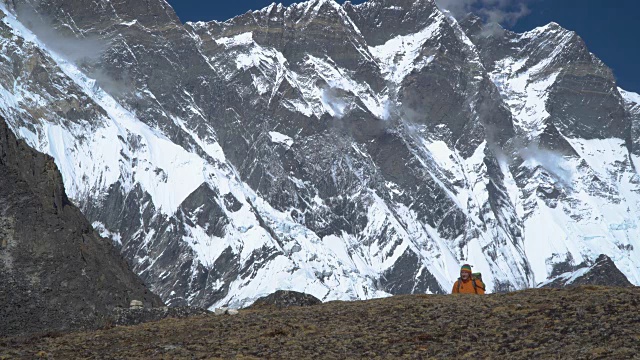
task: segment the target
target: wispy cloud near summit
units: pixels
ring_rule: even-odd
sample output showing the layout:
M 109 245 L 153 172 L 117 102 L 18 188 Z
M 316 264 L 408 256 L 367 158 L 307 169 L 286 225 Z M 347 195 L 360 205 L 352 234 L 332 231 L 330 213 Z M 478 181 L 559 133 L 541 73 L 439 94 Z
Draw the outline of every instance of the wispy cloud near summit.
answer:
M 456 17 L 463 16 L 471 12 L 483 17 L 486 22 L 495 22 L 509 27 L 514 25 L 521 18 L 529 14 L 530 11 L 527 5 L 533 0 L 435 0 L 440 8 L 448 10 Z

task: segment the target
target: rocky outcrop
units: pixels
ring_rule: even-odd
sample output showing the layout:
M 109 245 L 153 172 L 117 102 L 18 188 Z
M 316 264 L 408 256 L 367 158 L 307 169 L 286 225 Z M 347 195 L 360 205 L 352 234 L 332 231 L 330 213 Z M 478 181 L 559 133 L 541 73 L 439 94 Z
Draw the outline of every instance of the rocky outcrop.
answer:
M 601 254 L 597 259 L 593 265 L 579 268 L 572 271 L 564 273 L 545 283 L 540 287 L 551 288 L 557 288 L 570 287 L 584 285 L 589 285 L 612 286 L 627 287 L 634 286 L 607 255 Z
M 283 308 L 295 306 L 311 306 L 320 304 L 323 302 L 311 295 L 294 291 L 279 290 L 274 293 L 256 300 L 250 308 L 272 307 Z
M 99 318 L 107 314 L 117 306 L 127 307 L 132 299 L 139 299 L 148 307 L 162 306 L 162 301 L 148 289 L 131 270 L 110 241 L 99 236 L 77 208 L 67 199 L 61 175 L 52 157 L 36 152 L 14 136 L 4 119 L 0 117 L 0 320 L 0 337 L 56 330 L 69 330 L 97 326 Z

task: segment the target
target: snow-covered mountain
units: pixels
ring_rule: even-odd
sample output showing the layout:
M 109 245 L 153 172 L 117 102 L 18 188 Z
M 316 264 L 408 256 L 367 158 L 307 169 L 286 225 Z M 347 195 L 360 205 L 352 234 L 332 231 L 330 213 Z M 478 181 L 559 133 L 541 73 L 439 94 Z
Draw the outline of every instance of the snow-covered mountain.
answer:
M 618 89 L 610 69 L 588 51 L 579 36 L 553 23 L 519 35 L 471 17 L 458 21 L 436 7 L 434 0 L 372 0 L 360 5 L 339 5 L 331 0 L 313 0 L 289 6 L 275 5 L 222 22 L 182 24 L 166 1 L 16 0 L 0 4 L 4 16 L 0 25 L 0 111 L 15 132 L 34 147 L 55 157 L 69 194 L 101 233 L 115 240 L 134 269 L 169 305 L 240 306 L 278 289 L 300 290 L 324 300 L 380 297 L 390 294 L 448 291 L 462 263 L 471 262 L 493 292 L 530 287 L 594 262 L 601 253 L 609 256 L 632 283 L 640 284 L 640 245 L 637 215 L 640 210 L 639 145 L 640 96 Z

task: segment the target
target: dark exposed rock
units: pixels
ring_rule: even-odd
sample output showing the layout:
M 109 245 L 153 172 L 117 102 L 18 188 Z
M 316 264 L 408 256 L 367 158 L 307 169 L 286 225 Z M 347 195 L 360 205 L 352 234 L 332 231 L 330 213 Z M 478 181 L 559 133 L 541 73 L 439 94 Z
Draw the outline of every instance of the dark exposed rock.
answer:
M 632 102 L 631 99 L 625 99 L 624 103 L 630 123 L 630 133 L 628 146 L 630 147 L 632 153 L 637 156 L 640 156 L 640 103 Z
M 433 293 L 447 293 L 427 269 L 418 267 L 419 262 L 417 256 L 411 251 L 407 250 L 396 262 L 393 268 L 386 272 L 380 282 L 380 286 L 389 293 L 398 294 L 424 293 L 428 292 Z M 407 283 L 404 279 L 412 276 L 417 279 L 415 283 Z
M 180 220 L 191 226 L 198 225 L 205 229 L 208 236 L 224 237 L 224 227 L 228 224 L 228 220 L 218 201 L 220 199 L 219 195 L 206 184 L 203 184 L 185 199 L 181 206 L 184 218 Z
M 295 306 L 311 306 L 321 304 L 322 301 L 313 296 L 295 291 L 279 290 L 274 293 L 256 300 L 249 308 L 259 308 L 272 306 L 279 308 L 283 308 Z
M 149 291 L 142 282 L 130 269 L 111 242 L 98 236 L 78 209 L 67 198 L 60 173 L 51 157 L 34 151 L 21 140 L 17 140 L 8 127 L 4 119 L 0 117 L 0 285 L 0 336 L 20 335 L 30 333 L 95 327 L 100 317 L 118 306 L 126 307 L 132 299 L 141 300 L 148 307 L 162 306 L 160 298 Z
M 590 266 L 586 266 L 576 269 L 572 272 L 565 273 L 560 275 L 554 280 L 542 286 L 548 288 L 559 288 L 586 285 L 614 286 L 627 287 L 634 286 L 627 278 L 617 267 L 609 256 L 602 254 L 597 259 L 594 264 Z

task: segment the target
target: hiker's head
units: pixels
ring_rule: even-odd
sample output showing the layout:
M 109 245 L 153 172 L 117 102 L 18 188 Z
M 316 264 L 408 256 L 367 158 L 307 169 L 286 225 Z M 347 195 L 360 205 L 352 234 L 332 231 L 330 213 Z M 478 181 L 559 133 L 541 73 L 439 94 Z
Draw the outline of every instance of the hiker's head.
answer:
M 472 273 L 471 268 L 471 266 L 467 264 L 465 264 L 461 267 L 460 272 L 460 276 L 462 280 L 466 280 L 470 278 Z

